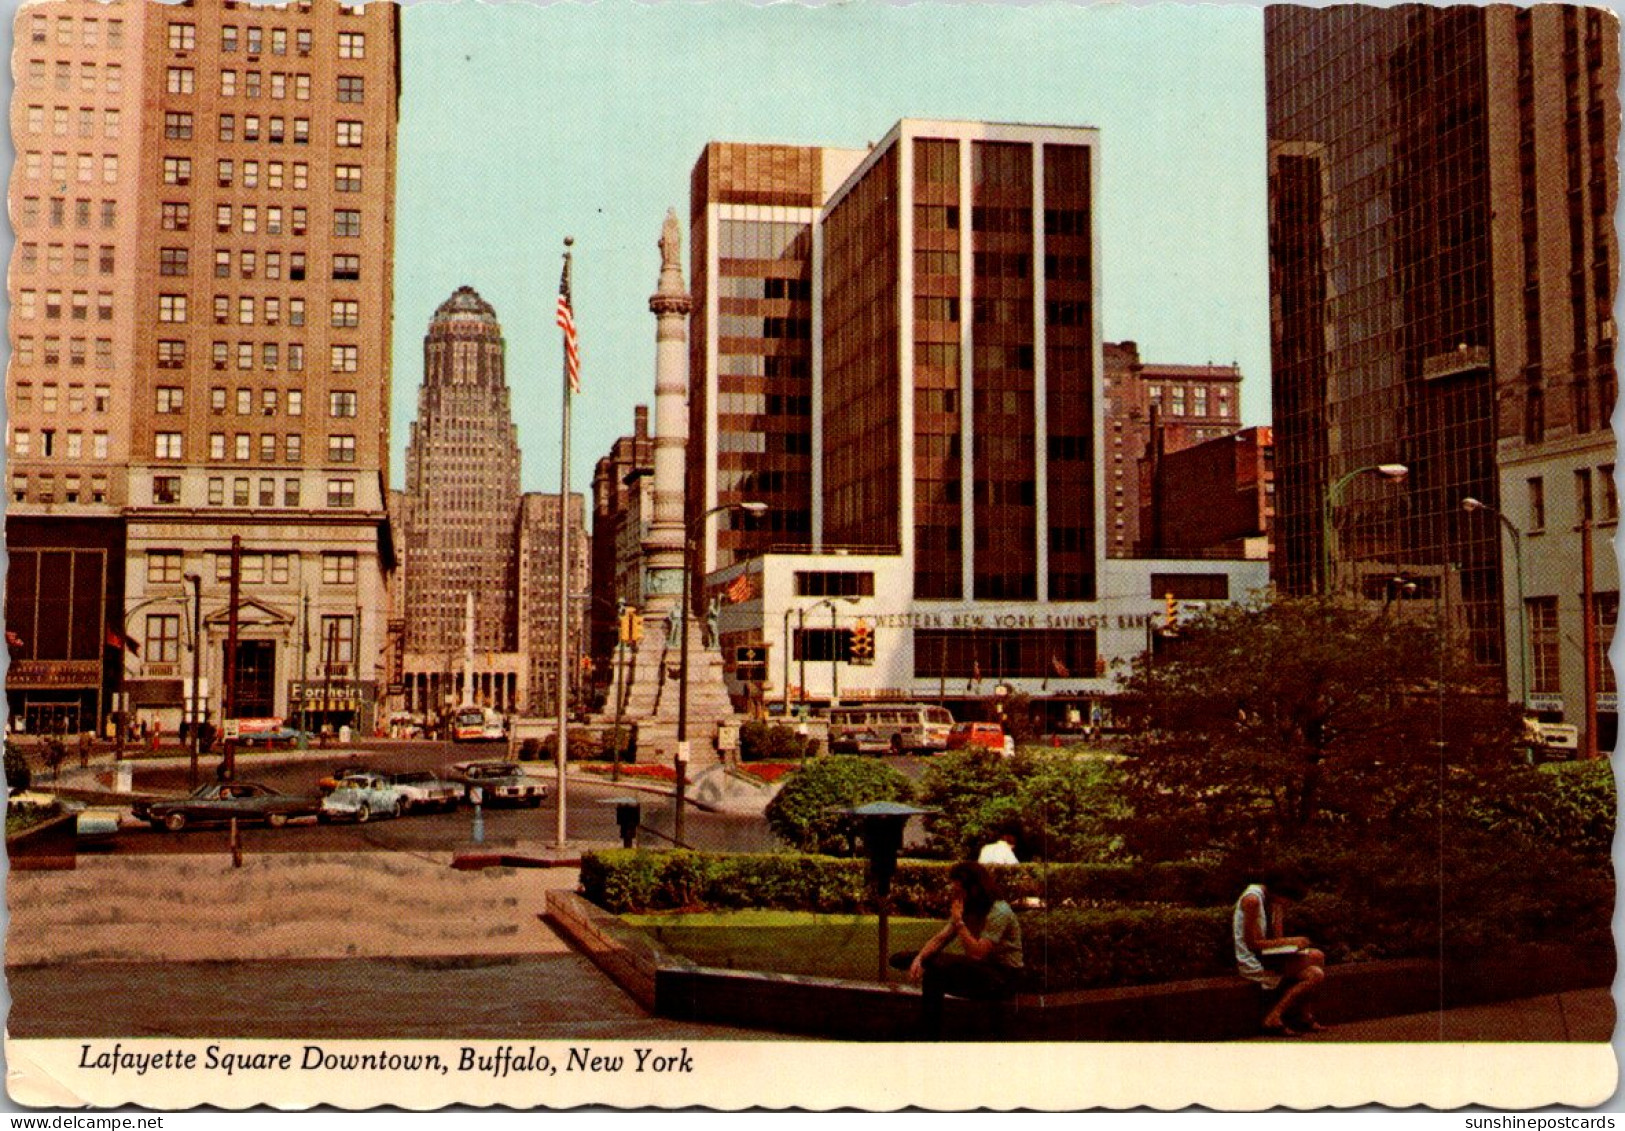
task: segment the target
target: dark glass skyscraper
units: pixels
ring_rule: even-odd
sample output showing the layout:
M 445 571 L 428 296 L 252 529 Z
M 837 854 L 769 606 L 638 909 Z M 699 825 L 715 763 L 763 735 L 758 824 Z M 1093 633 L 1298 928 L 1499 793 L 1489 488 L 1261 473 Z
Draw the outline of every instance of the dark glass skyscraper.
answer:
M 1462 506 L 1467 497 L 1499 507 L 1498 450 L 1519 437 L 1584 437 L 1606 427 L 1614 397 L 1612 287 L 1613 138 L 1617 138 L 1617 30 L 1606 13 L 1578 7 L 1280 7 L 1266 9 L 1277 500 L 1276 581 L 1288 591 L 1380 587 L 1397 574 L 1411 575 L 1423 596 L 1447 592 L 1460 606 L 1477 659 L 1497 667 L 1504 661 L 1501 530 Z M 1400 483 L 1364 471 L 1395 462 L 1409 469 Z M 1328 579 L 1320 563 L 1329 549 L 1333 568 Z

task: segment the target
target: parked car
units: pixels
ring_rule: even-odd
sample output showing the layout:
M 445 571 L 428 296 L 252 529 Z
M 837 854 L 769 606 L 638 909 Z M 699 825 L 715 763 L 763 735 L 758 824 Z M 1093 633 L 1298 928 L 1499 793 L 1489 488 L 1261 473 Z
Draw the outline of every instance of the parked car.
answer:
M 956 724 L 949 733 L 946 746 L 950 750 L 964 749 L 970 747 L 980 748 L 1003 753 L 1006 747 L 1005 735 L 1001 724 L 989 722 L 968 722 Z
M 322 823 L 341 820 L 352 820 L 358 823 L 365 823 L 374 816 L 401 816 L 406 812 L 407 803 L 404 791 L 382 774 L 366 772 L 351 774 L 338 782 L 337 787 L 322 799 L 318 819 Z
M 390 775 L 390 781 L 401 791 L 408 812 L 430 809 L 452 810 L 456 808 L 463 795 L 462 788 L 455 783 L 443 780 L 429 771 L 409 771 Z
M 226 822 L 232 819 L 264 823 L 275 829 L 291 819 L 316 815 L 321 805 L 317 798 L 284 794 L 260 784 L 245 782 L 206 783 L 186 797 L 170 799 L 146 799 L 135 802 L 131 809 L 137 818 L 171 831 L 179 831 L 189 825 Z
M 546 786 L 525 774 L 513 763 L 498 761 L 472 761 L 455 764 L 446 768 L 444 777 L 462 786 L 465 799 L 473 802 L 473 791 L 478 787 L 485 805 L 505 804 L 538 807 L 548 794 Z
M 311 737 L 308 732 L 286 726 L 280 726 L 273 729 L 241 733 L 237 741 L 239 745 L 246 747 L 262 746 L 268 749 L 279 746 L 292 747 L 309 744 Z

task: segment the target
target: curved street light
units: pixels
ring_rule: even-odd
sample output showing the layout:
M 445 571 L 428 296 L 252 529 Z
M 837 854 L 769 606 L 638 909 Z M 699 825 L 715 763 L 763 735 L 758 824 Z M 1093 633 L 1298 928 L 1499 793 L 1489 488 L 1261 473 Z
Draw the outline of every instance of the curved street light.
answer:
M 698 534 L 712 515 L 738 510 L 757 515 L 768 510 L 767 504 L 758 500 L 714 505 L 686 525 L 682 574 L 682 636 L 680 646 L 678 704 L 674 831 L 674 841 L 682 847 L 688 749 L 687 727 L 690 618 L 692 614 L 692 560 L 696 550 Z
M 1529 664 L 1525 626 L 1526 619 L 1523 568 L 1521 554 L 1521 532 L 1503 513 L 1471 496 L 1462 499 L 1462 509 L 1468 512 L 1485 512 L 1495 517 L 1499 523 L 1511 536 L 1514 553 L 1518 599 L 1516 614 L 1518 628 L 1520 661 L 1519 702 L 1521 707 L 1527 712 L 1528 696 Z
M 1392 481 L 1401 481 L 1407 478 L 1409 471 L 1408 465 L 1397 463 L 1386 463 L 1360 467 L 1342 476 L 1328 490 L 1323 503 L 1322 549 L 1322 591 L 1329 595 L 1332 590 L 1332 547 L 1333 533 L 1332 522 L 1333 508 L 1340 499 L 1344 488 L 1357 477 L 1367 474 L 1373 474 Z

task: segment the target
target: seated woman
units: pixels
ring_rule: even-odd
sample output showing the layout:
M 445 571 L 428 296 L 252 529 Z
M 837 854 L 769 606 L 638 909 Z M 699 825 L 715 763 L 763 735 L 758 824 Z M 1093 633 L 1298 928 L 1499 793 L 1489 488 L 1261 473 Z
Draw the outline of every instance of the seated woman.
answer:
M 987 868 L 978 863 L 958 862 L 948 872 L 953 889 L 949 922 L 914 955 L 905 953 L 892 956 L 893 967 L 907 970 L 909 980 L 922 984 L 922 1028 L 926 1036 L 933 1039 L 941 1035 L 943 1003 L 945 995 L 993 1001 L 1013 994 L 1023 963 L 1020 925 L 1010 905 L 999 897 L 997 886 Z M 946 948 L 957 941 L 961 953 L 946 953 Z
M 1305 886 L 1299 877 L 1286 872 L 1274 872 L 1264 883 L 1247 886 L 1233 912 L 1233 934 L 1238 973 L 1268 990 L 1283 990 L 1261 1023 L 1266 1034 L 1297 1037 L 1306 1031 L 1319 1031 L 1326 1028 L 1316 1021 L 1308 1005 L 1325 976 L 1325 955 L 1305 936 L 1285 934 L 1285 912 L 1305 895 Z M 1294 1023 L 1287 1023 L 1291 1011 Z

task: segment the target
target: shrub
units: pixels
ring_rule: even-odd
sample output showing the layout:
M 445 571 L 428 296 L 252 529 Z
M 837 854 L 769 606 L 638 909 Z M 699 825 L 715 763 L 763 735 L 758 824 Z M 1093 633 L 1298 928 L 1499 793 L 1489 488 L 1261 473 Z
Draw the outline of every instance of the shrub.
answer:
M 809 757 L 816 747 L 816 741 L 805 735 L 798 734 L 794 728 L 781 724 L 773 724 L 758 720 L 745 722 L 740 731 L 740 757 L 742 761 L 796 761 Z
M 854 822 L 829 810 L 879 801 L 909 801 L 913 794 L 911 783 L 901 772 L 876 760 L 849 756 L 826 756 L 809 760 L 791 774 L 765 811 L 772 831 L 787 844 L 803 852 L 853 855 L 857 850 L 858 833 Z
M 517 758 L 521 761 L 534 761 L 538 759 L 541 749 L 541 742 L 534 738 L 525 738 L 520 746 Z
M 599 738 L 589 729 L 582 727 L 570 727 L 567 732 L 568 736 L 567 756 L 571 760 L 596 760 L 603 754 Z M 557 747 L 557 734 L 549 734 L 539 742 L 538 753 L 540 760 L 549 761 L 556 759 Z
M 31 772 L 26 756 L 18 745 L 10 741 L 6 741 L 4 751 L 4 775 L 7 787 L 12 792 L 19 792 L 29 789 L 31 782 Z

